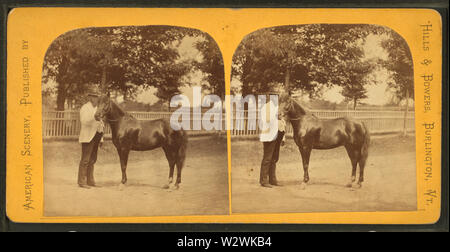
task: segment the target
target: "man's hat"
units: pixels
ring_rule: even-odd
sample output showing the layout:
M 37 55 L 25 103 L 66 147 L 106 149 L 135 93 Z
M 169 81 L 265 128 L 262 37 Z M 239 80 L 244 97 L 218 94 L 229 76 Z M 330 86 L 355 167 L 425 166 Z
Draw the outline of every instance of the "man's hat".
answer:
M 99 88 L 94 87 L 96 86 L 92 86 L 88 89 L 87 94 L 89 96 L 93 96 L 97 97 L 101 96 L 101 94 L 98 89 Z

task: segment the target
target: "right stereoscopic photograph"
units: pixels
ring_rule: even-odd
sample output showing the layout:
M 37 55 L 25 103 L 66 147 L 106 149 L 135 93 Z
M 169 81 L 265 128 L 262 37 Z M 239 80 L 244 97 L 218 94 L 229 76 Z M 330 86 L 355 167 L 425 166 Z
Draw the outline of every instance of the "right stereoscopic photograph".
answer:
M 231 83 L 231 95 L 242 99 L 231 99 L 231 171 L 232 213 L 284 213 L 358 211 L 417 211 L 413 62 L 409 46 L 400 35 L 388 27 L 362 24 L 308 24 L 273 27 L 259 30 L 245 36 L 233 55 Z

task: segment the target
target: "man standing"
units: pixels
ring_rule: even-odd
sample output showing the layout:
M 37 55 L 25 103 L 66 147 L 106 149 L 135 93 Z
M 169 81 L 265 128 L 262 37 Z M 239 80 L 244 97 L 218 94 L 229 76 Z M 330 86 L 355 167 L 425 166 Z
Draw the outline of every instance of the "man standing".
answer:
M 97 159 L 97 153 L 98 147 L 103 135 L 104 125 L 102 121 L 97 121 L 94 116 L 96 112 L 100 94 L 97 90 L 91 89 L 88 93 L 88 102 L 81 107 L 80 112 L 81 132 L 80 130 L 79 141 L 82 146 L 81 160 L 79 166 L 78 181 L 78 185 L 82 188 L 88 189 L 95 186 L 94 173 L 94 165 Z
M 282 142 L 284 142 L 285 128 L 285 123 L 278 112 L 278 104 L 274 102 L 270 97 L 269 100 L 261 109 L 260 113 L 263 126 L 263 129 L 260 135 L 260 140 L 263 144 L 264 153 L 261 165 L 260 178 L 260 182 L 261 186 L 266 187 L 278 186 L 280 185 L 276 177 L 276 164 L 279 158 L 279 153 Z M 271 94 L 272 98 L 278 94 Z

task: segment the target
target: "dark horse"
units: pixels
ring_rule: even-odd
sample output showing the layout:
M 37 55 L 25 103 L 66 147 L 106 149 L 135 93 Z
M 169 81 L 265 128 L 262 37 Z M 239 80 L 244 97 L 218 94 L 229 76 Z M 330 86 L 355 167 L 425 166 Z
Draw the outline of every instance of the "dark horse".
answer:
M 170 125 L 169 121 L 165 119 L 159 119 L 148 121 L 140 121 L 122 110 L 118 105 L 112 102 L 109 95 L 100 97 L 100 99 L 95 118 L 104 120 L 110 125 L 112 133 L 112 141 L 119 153 L 122 175 L 122 184 L 127 183 L 127 177 L 126 173 L 128 157 L 131 150 L 136 151 L 143 151 L 152 150 L 161 147 L 164 151 L 169 164 L 169 179 L 168 184 L 163 187 L 168 189 L 173 181 L 174 167 L 177 166 L 177 178 L 174 185 L 177 190 L 181 181 L 181 173 L 185 160 L 187 144 L 187 135 L 185 131 L 181 130 L 173 130 Z
M 280 109 L 280 113 L 286 120 L 291 122 L 293 128 L 294 140 L 298 147 L 302 157 L 304 173 L 304 182 L 303 186 L 308 183 L 309 179 L 308 169 L 310 156 L 312 149 L 331 149 L 341 146 L 345 147 L 352 164 L 352 172 L 351 181 L 347 186 L 351 188 L 356 179 L 356 172 L 358 163 L 360 168 L 359 179 L 357 184 L 353 187 L 360 188 L 364 179 L 364 170 L 368 156 L 368 150 L 370 142 L 370 135 L 368 130 L 364 123 L 347 117 L 327 120 L 318 118 L 314 115 L 304 110 L 296 101 L 291 98 L 289 94 L 282 94 L 279 99 Z

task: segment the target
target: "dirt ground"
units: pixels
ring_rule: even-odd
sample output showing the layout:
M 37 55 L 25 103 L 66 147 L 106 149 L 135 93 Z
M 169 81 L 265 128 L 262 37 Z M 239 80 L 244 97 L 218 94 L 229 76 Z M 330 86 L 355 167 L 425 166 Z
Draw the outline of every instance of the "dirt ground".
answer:
M 130 152 L 127 171 L 128 181 L 125 187 L 120 187 L 121 174 L 119 158 L 115 149 L 110 140 L 106 140 L 103 146 L 99 149 L 98 158 L 95 168 L 95 177 L 98 188 L 82 189 L 77 186 L 78 167 L 81 150 L 81 145 L 75 141 L 44 142 L 44 216 L 162 216 L 185 215 L 216 215 L 229 214 L 228 175 L 226 139 L 217 137 L 191 137 L 189 142 L 185 167 L 182 172 L 182 182 L 178 190 L 161 189 L 163 185 L 167 183 L 169 168 L 162 149 L 142 152 Z
M 303 178 L 303 171 L 300 153 L 292 139 L 288 139 L 286 146 L 281 147 L 280 158 L 277 168 L 277 176 L 282 185 L 281 187 L 264 188 L 259 185 L 260 164 L 262 156 L 262 144 L 257 141 L 232 141 L 231 155 L 232 159 L 232 213 L 268 213 L 354 211 L 409 211 L 416 210 L 417 205 L 415 153 L 415 142 L 414 137 L 402 138 L 395 136 L 388 137 L 373 137 L 369 153 L 369 158 L 365 170 L 365 181 L 361 189 L 356 189 L 344 187 L 350 181 L 351 171 L 351 163 L 343 146 L 332 150 L 313 150 L 310 159 L 310 182 L 304 190 L 301 189 L 300 182 Z
M 226 140 L 222 138 L 206 137 L 191 137 L 189 143 L 186 164 L 183 170 L 182 183 L 179 190 L 166 190 L 161 187 L 167 182 L 168 172 L 168 164 L 161 149 L 144 152 L 131 152 L 127 171 L 128 181 L 126 187 L 120 188 L 121 173 L 118 156 L 110 140 L 106 140 L 99 152 L 95 172 L 96 182 L 100 187 L 87 190 L 77 187 L 77 177 L 81 146 L 76 141 L 64 141 L 44 142 L 44 216 L 162 216 L 185 215 L 216 215 L 229 214 Z M 391 136 L 389 137 L 373 137 L 369 157 L 365 172 L 365 181 L 361 189 L 345 188 L 351 174 L 351 165 L 344 148 L 329 150 L 314 150 L 311 155 L 310 170 L 310 183 L 303 191 L 300 185 L 303 175 L 300 154 L 292 139 L 288 139 L 286 146 L 282 147 L 277 172 L 282 187 L 264 188 L 259 185 L 260 160 L 262 156 L 262 143 L 251 140 L 232 140 L 232 213 L 278 213 L 301 212 L 358 211 L 415 211 L 417 204 L 415 154 L 414 137 L 402 138 Z

